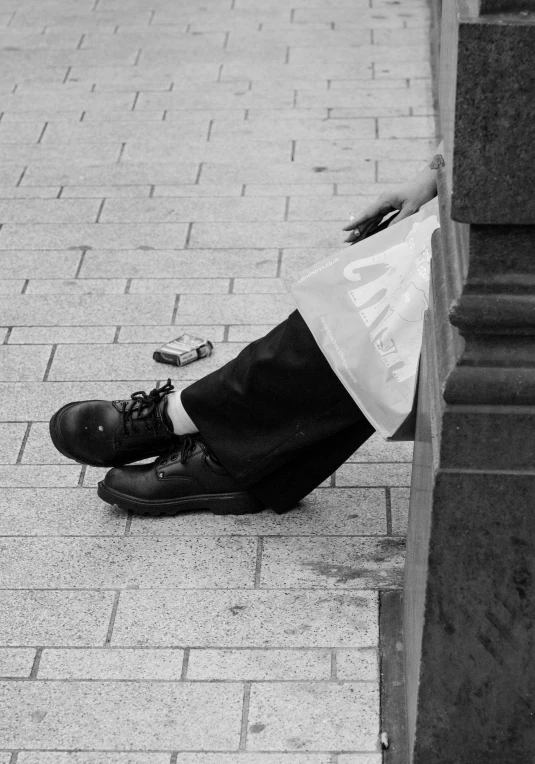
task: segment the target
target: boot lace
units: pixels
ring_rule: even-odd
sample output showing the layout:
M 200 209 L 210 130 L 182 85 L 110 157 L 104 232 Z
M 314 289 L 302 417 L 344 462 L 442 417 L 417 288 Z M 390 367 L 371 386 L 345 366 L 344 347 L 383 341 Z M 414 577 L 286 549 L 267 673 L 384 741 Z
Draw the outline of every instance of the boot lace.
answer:
M 193 455 L 198 444 L 203 452 L 213 460 L 219 464 L 219 460 L 210 452 L 206 444 L 198 436 L 194 437 L 190 435 L 182 435 L 177 445 L 173 446 L 165 456 L 161 457 L 158 463 L 161 466 L 165 466 L 167 463 L 174 462 L 179 459 L 181 464 L 186 464 L 189 458 Z
M 145 391 L 139 391 L 132 393 L 130 401 L 121 401 L 121 411 L 124 436 L 129 435 L 129 426 L 136 433 L 140 432 L 138 424 L 144 423 L 147 432 L 151 431 L 151 423 L 154 418 L 158 405 L 164 397 L 175 389 L 169 377 L 166 384 L 159 388 L 155 388 L 147 394 Z

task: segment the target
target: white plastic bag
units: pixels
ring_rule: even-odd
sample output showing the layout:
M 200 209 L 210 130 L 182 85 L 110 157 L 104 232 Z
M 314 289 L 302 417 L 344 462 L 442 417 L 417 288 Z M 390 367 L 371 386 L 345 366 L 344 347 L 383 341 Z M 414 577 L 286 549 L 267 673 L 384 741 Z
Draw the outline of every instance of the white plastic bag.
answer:
M 437 199 L 424 206 L 417 213 L 302 271 L 289 286 L 298 308 L 321 349 L 337 375 L 366 417 L 384 438 L 392 437 L 411 413 L 415 395 L 417 373 L 422 341 L 423 318 L 428 305 L 432 232 L 439 227 Z

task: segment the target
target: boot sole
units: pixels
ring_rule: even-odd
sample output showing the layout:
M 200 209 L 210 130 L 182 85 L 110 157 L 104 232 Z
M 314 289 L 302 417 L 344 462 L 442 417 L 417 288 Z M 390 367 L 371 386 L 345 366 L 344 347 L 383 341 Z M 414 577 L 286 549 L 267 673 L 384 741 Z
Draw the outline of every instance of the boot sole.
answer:
M 112 505 L 116 505 L 121 509 L 131 511 L 138 514 L 158 516 L 165 515 L 173 515 L 182 512 L 201 510 L 211 510 L 214 515 L 241 515 L 263 511 L 265 507 L 257 498 L 246 492 L 201 495 L 169 500 L 140 500 L 131 496 L 115 491 L 101 481 L 98 485 L 98 496 L 104 501 Z

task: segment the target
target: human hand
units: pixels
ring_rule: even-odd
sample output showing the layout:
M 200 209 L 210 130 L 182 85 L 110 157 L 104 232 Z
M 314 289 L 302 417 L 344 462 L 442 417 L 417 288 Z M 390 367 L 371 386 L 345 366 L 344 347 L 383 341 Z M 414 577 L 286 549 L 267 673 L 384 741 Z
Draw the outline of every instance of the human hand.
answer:
M 386 215 L 397 212 L 388 219 L 381 227 L 386 227 L 394 224 L 418 211 L 422 205 L 426 203 L 436 196 L 437 191 L 436 180 L 436 167 L 429 166 L 409 181 L 382 194 L 359 215 L 352 217 L 351 222 L 342 230 L 351 232 L 344 242 L 353 243 L 375 232 L 378 228 Z

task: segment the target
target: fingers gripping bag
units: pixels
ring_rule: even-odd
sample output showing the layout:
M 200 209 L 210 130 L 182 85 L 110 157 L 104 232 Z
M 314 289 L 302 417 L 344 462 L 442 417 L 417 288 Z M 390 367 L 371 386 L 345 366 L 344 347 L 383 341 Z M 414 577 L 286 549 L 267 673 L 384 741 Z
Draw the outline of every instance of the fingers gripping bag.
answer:
M 432 232 L 439 227 L 437 199 L 424 206 L 415 214 L 300 272 L 288 286 L 302 316 L 334 371 L 366 417 L 383 438 L 404 439 L 398 433 L 413 411 L 422 338 L 424 313 L 428 307 Z

